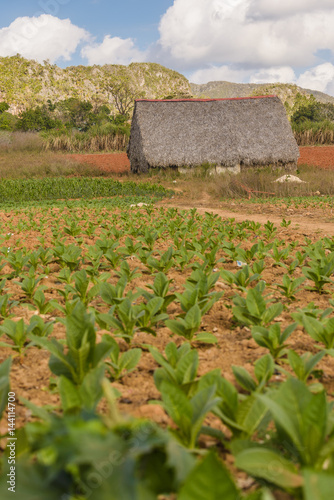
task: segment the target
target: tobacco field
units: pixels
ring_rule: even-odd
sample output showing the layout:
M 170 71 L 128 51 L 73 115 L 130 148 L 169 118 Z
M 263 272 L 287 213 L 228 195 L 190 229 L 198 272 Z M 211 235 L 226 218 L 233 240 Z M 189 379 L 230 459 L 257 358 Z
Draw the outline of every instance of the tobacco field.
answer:
M 0 215 L 0 353 L 1 471 L 0 488 L 1 498 L 64 500 L 243 500 L 329 500 L 334 486 L 334 276 L 334 236 L 291 230 L 291 222 L 283 217 L 279 224 L 221 218 L 218 214 L 164 205 L 160 200 L 173 194 L 155 184 L 118 182 L 102 179 L 90 183 L 67 179 L 63 181 L 32 181 L 31 190 L 2 184 Z M 6 445 L 9 428 L 16 428 L 15 496 L 8 488 L 8 449 Z M 16 421 L 8 419 L 7 394 L 15 393 Z

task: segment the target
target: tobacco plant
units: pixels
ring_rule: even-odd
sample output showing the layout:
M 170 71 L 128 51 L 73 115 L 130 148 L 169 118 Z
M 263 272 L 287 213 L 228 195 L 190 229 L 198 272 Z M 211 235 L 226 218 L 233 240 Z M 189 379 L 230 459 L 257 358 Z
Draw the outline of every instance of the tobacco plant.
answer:
M 248 290 L 246 298 L 236 295 L 233 300 L 235 306 L 233 309 L 234 318 L 238 323 L 249 326 L 257 325 L 261 326 L 265 326 L 271 323 L 275 317 L 279 316 L 283 310 L 283 304 L 278 303 L 267 306 L 268 301 L 265 300 L 261 292 L 258 288 Z
M 111 336 L 106 334 L 101 338 L 112 345 L 109 357 L 105 361 L 112 380 L 118 380 L 126 375 L 130 373 L 135 369 L 139 362 L 141 357 L 142 351 L 138 348 L 133 348 L 126 351 L 120 354 L 120 350 L 119 346 L 115 340 L 110 337 Z
M 274 360 L 276 360 L 282 357 L 286 354 L 288 345 L 285 343 L 295 329 L 298 323 L 294 323 L 290 325 L 281 332 L 281 323 L 274 323 L 267 328 L 260 326 L 253 326 L 251 330 L 252 336 L 255 341 L 259 345 L 268 349 Z

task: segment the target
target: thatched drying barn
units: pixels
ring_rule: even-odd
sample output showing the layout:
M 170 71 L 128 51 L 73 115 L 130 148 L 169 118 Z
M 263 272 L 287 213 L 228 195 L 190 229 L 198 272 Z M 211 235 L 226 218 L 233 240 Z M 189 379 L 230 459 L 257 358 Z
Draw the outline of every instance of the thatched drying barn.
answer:
M 264 96 L 245 98 L 221 99 L 136 100 L 128 152 L 132 172 L 144 172 L 153 167 L 194 167 L 207 163 L 237 170 L 244 167 L 280 166 L 292 171 L 296 168 L 299 150 L 295 140 L 282 103 L 277 96 Z

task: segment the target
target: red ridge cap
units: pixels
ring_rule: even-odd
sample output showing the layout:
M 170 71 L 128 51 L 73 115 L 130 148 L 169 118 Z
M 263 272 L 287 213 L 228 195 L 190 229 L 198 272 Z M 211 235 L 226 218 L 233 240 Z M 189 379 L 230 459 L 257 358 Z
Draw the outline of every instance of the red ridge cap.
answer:
M 135 102 L 209 102 L 218 101 L 237 100 L 256 99 L 269 98 L 278 97 L 275 95 L 264 95 L 262 96 L 254 96 L 244 97 L 222 98 L 201 98 L 189 99 L 185 98 L 175 99 L 136 99 Z

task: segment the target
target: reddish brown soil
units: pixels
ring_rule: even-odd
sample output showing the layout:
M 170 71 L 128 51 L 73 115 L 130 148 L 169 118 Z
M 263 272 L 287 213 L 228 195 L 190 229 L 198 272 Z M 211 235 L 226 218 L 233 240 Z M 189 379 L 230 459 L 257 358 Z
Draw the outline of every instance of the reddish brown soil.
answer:
M 334 169 L 334 146 L 308 146 L 306 147 L 300 147 L 300 157 L 298 163 L 300 165 L 304 164 L 316 166 L 323 168 L 330 169 Z
M 109 173 L 125 173 L 130 171 L 130 163 L 126 154 L 127 153 L 106 153 L 102 154 L 98 153 L 99 154 L 72 154 L 68 156 L 76 161 L 86 163 L 95 167 L 98 167 L 102 172 Z
M 108 153 L 102 154 L 75 154 L 69 155 L 71 158 L 79 162 L 83 162 L 93 166 L 106 173 L 126 173 L 130 171 L 130 163 L 126 154 L 127 153 Z M 299 165 L 305 164 L 330 169 L 334 169 L 334 146 L 308 146 L 306 147 L 300 147 L 300 157 L 298 161 Z

